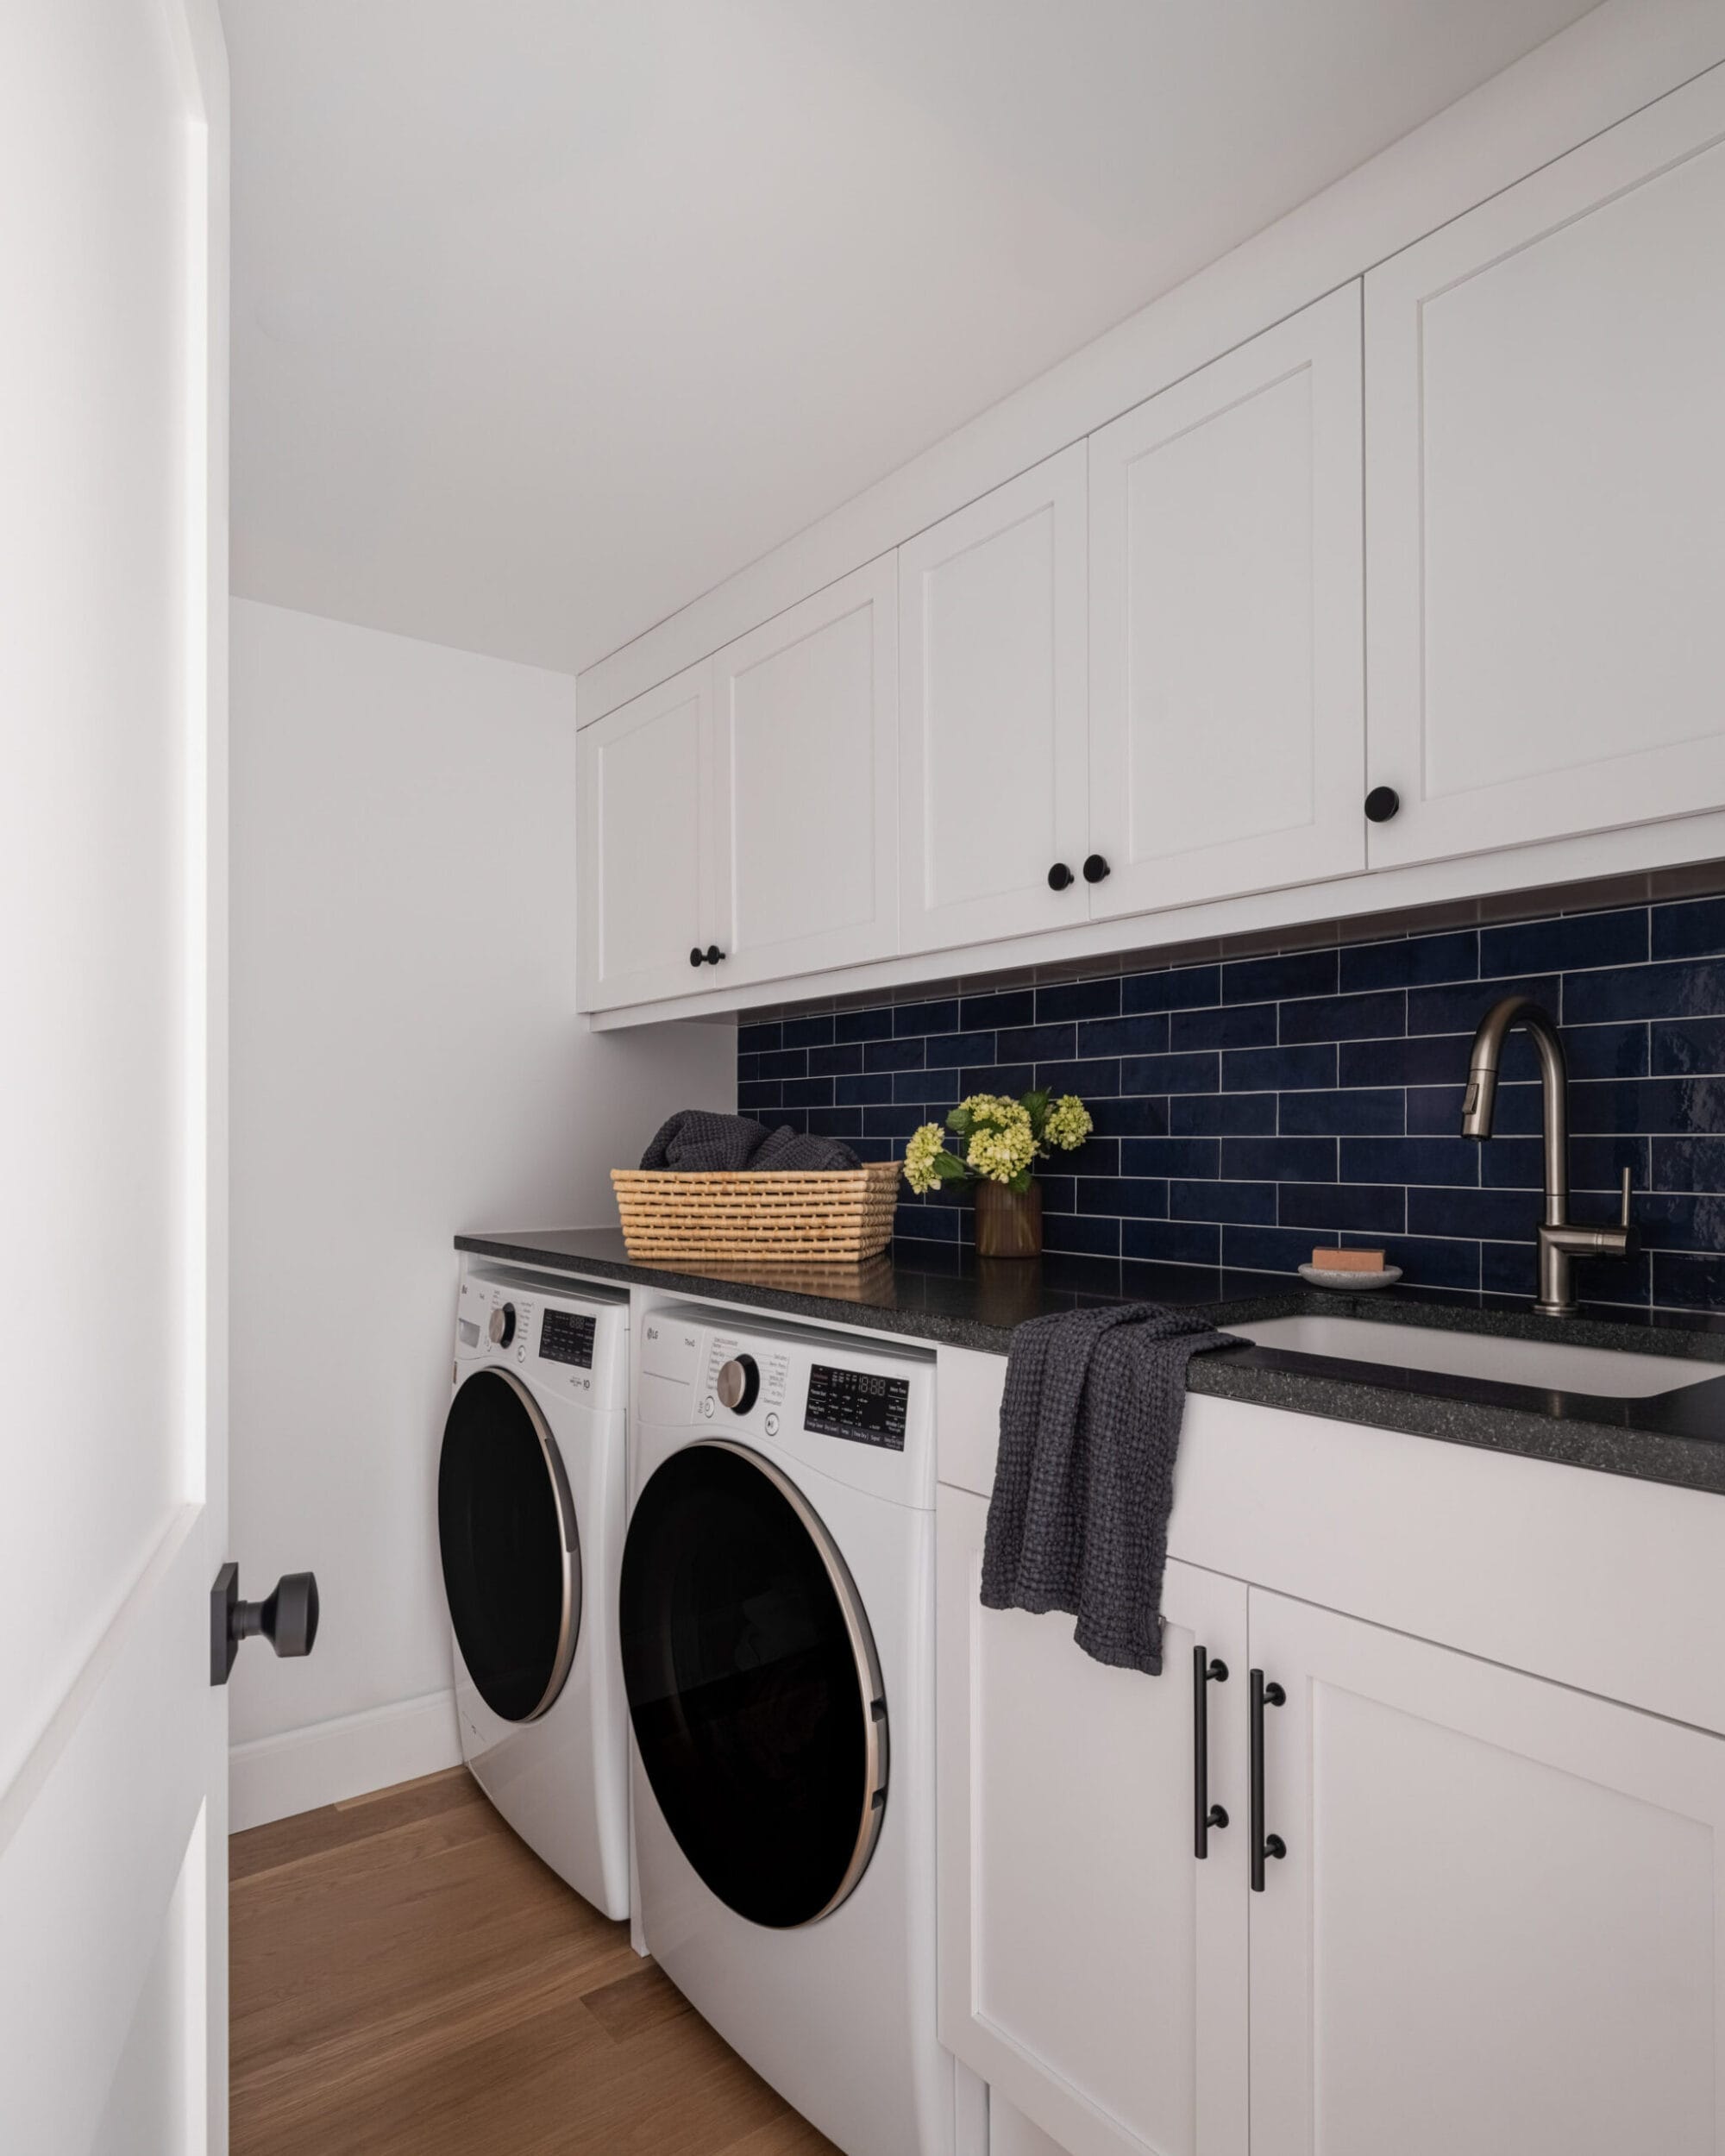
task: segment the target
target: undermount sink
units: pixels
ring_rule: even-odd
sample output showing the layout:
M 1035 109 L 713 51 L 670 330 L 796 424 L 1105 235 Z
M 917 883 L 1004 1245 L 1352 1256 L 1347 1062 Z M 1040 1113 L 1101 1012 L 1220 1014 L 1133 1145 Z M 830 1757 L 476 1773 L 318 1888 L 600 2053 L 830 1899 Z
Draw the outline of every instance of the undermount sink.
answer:
M 1300 1314 L 1227 1326 L 1229 1333 L 1268 1349 L 1603 1397 L 1646 1398 L 1725 1375 L 1725 1365 L 1659 1354 L 1629 1353 L 1555 1340 L 1527 1339 L 1325 1315 Z

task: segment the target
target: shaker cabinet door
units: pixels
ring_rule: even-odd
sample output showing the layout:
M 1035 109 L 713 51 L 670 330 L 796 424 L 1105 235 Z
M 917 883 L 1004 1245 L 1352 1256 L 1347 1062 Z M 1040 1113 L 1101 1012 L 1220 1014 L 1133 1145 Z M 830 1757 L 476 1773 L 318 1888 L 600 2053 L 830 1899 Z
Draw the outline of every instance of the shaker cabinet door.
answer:
M 1618 2156 L 1632 2147 L 1669 2156 L 1716 2156 L 1725 2145 L 1725 1739 L 1253 1587 L 1250 1591 L 1250 1660 L 1285 1696 L 1264 1709 L 1264 1827 L 1286 1850 L 1264 1864 L 1263 1891 L 1250 1893 L 1252 2156 Z
M 896 797 L 897 729 L 896 561 L 889 554 L 772 619 L 719 653 L 713 663 L 715 718 L 714 825 L 718 900 L 715 935 L 724 955 L 701 985 L 722 987 L 888 957 L 897 950 Z
M 987 1500 L 944 1485 L 938 1495 L 939 2001 L 942 2041 L 1070 2156 L 1245 2156 L 1247 2086 L 1245 1690 L 1245 1587 L 1173 1561 L 1165 1569 L 1164 1670 L 1157 1677 L 1100 1665 L 1076 1647 L 1071 1618 L 983 1609 L 978 1599 Z M 1207 1686 L 1208 1795 L 1229 1816 L 1195 1856 L 1195 1645 L 1229 1673 Z
M 1082 442 L 1019 476 L 900 547 L 900 826 L 902 948 L 922 951 L 1081 924 L 1087 917 L 1088 780 L 1086 451 Z
M 1349 873 L 1364 864 L 1360 298 L 1357 283 L 1339 291 L 1170 388 L 1090 437 L 1091 843 L 1112 871 L 1090 891 L 1093 916 L 1140 912 Z
M 1401 812 L 1371 829 L 1371 866 L 1414 862 L 1725 805 L 1725 70 L 1713 70 L 1389 260 L 1365 279 L 1371 784 L 1396 789 Z
M 712 968 L 691 966 L 691 951 L 706 946 L 712 936 L 707 793 L 711 756 L 712 668 L 704 661 L 594 723 L 579 736 L 579 950 L 582 1008 L 601 1010 L 681 994 L 706 986 Z

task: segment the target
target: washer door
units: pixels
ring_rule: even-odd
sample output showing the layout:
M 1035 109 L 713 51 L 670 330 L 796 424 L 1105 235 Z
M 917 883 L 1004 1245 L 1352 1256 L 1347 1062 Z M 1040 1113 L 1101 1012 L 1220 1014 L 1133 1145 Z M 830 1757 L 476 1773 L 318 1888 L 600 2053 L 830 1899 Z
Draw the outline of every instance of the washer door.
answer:
M 509 1372 L 487 1368 L 468 1377 L 455 1395 L 446 1424 L 440 1461 L 438 1504 L 442 1570 L 453 1627 L 466 1667 L 487 1705 L 504 1719 L 526 1723 L 548 1711 L 566 1682 L 575 1652 L 581 1616 L 582 1572 L 575 1512 L 560 1453 L 539 1407 L 525 1387 Z
M 862 1877 L 880 1833 L 887 1789 L 887 1722 L 877 1658 L 857 1593 L 839 1551 L 800 1490 L 761 1456 L 729 1442 L 694 1443 L 661 1465 L 643 1490 L 631 1519 L 621 1568 L 622 1653 L 631 1718 L 643 1768 L 668 1827 L 705 1884 L 737 1915 L 781 1929 L 812 1922 L 838 1907 Z

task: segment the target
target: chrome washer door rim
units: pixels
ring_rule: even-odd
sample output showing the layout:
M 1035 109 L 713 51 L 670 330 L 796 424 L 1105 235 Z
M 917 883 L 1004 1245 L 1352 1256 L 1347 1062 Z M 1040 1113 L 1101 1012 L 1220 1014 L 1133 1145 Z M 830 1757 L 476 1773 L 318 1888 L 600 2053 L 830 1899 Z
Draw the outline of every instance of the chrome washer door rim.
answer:
M 696 1439 L 671 1454 L 648 1480 L 637 1501 L 624 1552 L 622 1579 L 626 1687 L 637 1738 L 637 1752 L 667 1826 L 705 1885 L 738 1915 L 770 1928 L 795 1929 L 820 1921 L 841 1906 L 859 1883 L 873 1856 L 884 1821 L 889 1764 L 888 1713 L 878 1656 L 860 1593 L 840 1550 L 802 1489 L 769 1459 L 734 1439 Z M 689 1461 L 718 1455 L 732 1458 L 761 1477 L 788 1510 L 815 1557 L 837 1612 L 844 1641 L 842 1661 L 848 1662 L 861 1712 L 860 1775 L 850 1785 L 850 1796 L 834 1796 L 835 1818 L 856 1823 L 841 1866 L 819 1865 L 822 1882 L 832 1879 L 818 1902 L 791 1916 L 762 1915 L 730 1894 L 687 1839 L 678 1815 L 690 1802 L 687 1787 L 672 1791 L 660 1776 L 670 1771 L 657 1739 L 644 1728 L 641 1656 L 662 1674 L 672 1623 L 669 1583 L 643 1577 L 639 1523 L 655 1483 L 670 1470 L 687 1476 Z M 715 1811 L 721 1809 L 715 1768 L 709 1777 Z M 652 1636 L 651 1650 L 638 1649 L 646 1633 Z
M 544 1716 L 561 1693 L 574 1663 L 582 1619 L 583 1575 L 577 1514 L 561 1454 L 543 1411 L 529 1388 L 510 1370 L 487 1364 L 471 1372 L 456 1391 L 446 1421 L 439 1476 L 440 1555 L 452 1626 L 465 1665 L 486 1704 L 502 1719 L 525 1726 Z M 463 1625 L 467 1592 L 483 1596 L 483 1583 L 474 1589 L 452 1590 L 448 1482 L 450 1439 L 462 1401 L 487 1382 L 503 1384 L 524 1414 L 536 1446 L 555 1522 L 557 1550 L 559 1615 L 548 1675 L 537 1698 L 523 1712 L 499 1703 L 487 1689 L 472 1626 Z

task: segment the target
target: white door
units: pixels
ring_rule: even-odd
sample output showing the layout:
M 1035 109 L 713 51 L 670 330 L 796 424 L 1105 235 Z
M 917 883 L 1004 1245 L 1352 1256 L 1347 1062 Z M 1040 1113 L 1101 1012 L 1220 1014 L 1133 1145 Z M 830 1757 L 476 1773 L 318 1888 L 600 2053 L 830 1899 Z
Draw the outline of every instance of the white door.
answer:
M 1718 2156 L 1725 2133 L 1725 1739 L 1253 1588 L 1250 1598 L 1251 1659 L 1286 1699 L 1264 1709 L 1265 1827 L 1287 1846 L 1251 1900 L 1252 2156 Z
M 1086 451 L 1080 442 L 900 547 L 900 819 L 901 948 L 915 951 L 980 942 L 1078 923 L 1088 917 L 1082 865 L 1088 852 Z
M 20 2156 L 176 2156 L 226 2147 L 226 1694 L 210 1687 L 210 1596 L 225 1535 L 224 807 L 226 518 L 226 71 L 214 0 L 13 0 L 0 28 L 0 805 L 1 1303 L 9 1343 L 0 1565 L 0 2142 Z
M 584 729 L 578 742 L 580 1003 L 583 1009 L 604 1009 L 687 993 L 708 986 L 717 968 L 704 960 L 713 937 L 710 824 L 712 665 L 704 661 Z
M 728 986 L 882 958 L 897 950 L 896 800 L 896 566 L 890 554 L 844 578 L 734 642 L 714 660 L 716 764 L 713 800 L 720 959 L 709 985 Z
M 1372 866 L 1414 862 L 1725 805 L 1725 69 L 1713 70 L 1395 257 L 1366 278 L 1371 783 L 1398 793 L 1401 812 L 1371 831 Z
M 1347 873 L 1364 866 L 1360 299 L 1358 284 L 1345 287 L 1167 390 L 1090 437 L 1091 843 L 1112 869 L 1090 892 L 1093 915 L 1136 912 Z
M 938 1499 L 939 2008 L 941 2041 L 1071 2156 L 1245 2156 L 1246 2143 L 1245 1587 L 1173 1561 L 1165 1568 L 1164 1672 L 1155 1677 L 1100 1665 L 1075 1646 L 1070 1618 L 984 1610 L 978 1601 L 987 1500 L 944 1485 Z M 1208 1798 L 1228 1814 L 1198 1858 L 1194 1649 L 1228 1673 L 1206 1685 Z

